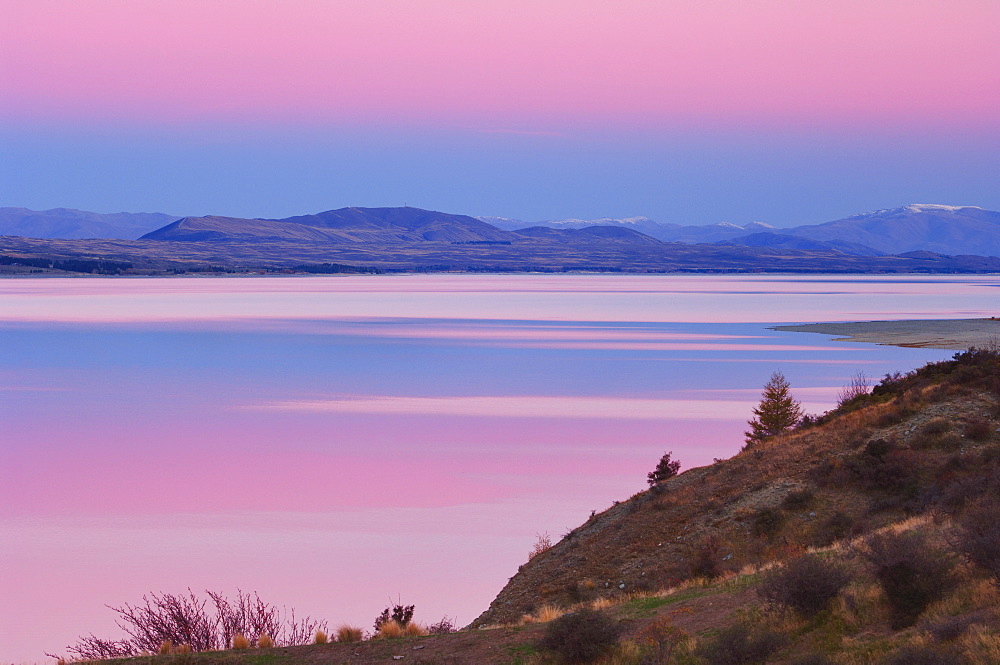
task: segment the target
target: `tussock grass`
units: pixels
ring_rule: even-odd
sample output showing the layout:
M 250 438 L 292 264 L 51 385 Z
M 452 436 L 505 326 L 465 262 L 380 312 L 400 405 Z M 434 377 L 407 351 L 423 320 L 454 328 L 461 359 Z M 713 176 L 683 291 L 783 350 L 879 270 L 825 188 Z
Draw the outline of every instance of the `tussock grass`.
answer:
M 338 627 L 336 633 L 336 641 L 340 643 L 352 643 L 362 641 L 364 634 L 362 629 L 357 627 L 351 626 L 345 624 Z
M 546 604 L 531 614 L 526 614 L 522 617 L 521 624 L 538 623 L 547 623 L 554 620 L 567 613 L 569 610 L 550 604 Z
M 405 628 L 392 618 L 382 624 L 373 639 L 390 639 L 403 637 L 405 633 Z
M 423 626 L 411 621 L 403 629 L 404 636 L 409 637 L 413 637 L 424 636 L 428 634 L 428 632 Z
M 159 647 L 159 655 L 167 655 L 171 653 L 173 649 L 173 643 L 169 640 L 163 640 Z
M 272 648 L 274 645 L 273 640 L 268 634 L 264 633 L 259 636 L 257 643 L 258 648 L 265 649 Z
M 322 629 L 318 629 L 315 633 L 313 643 L 316 644 L 327 644 L 329 640 L 326 632 Z
M 233 636 L 232 641 L 232 649 L 241 650 L 250 648 L 250 642 L 247 637 L 242 634 L 238 633 Z

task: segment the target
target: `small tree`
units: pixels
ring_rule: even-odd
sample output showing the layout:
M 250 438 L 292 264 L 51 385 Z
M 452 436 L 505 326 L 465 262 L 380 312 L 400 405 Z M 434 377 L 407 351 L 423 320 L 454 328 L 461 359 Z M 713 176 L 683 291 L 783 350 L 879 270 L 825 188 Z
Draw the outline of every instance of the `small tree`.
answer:
M 647 475 L 647 482 L 651 487 L 663 481 L 676 476 L 681 466 L 680 462 L 672 459 L 672 452 L 667 452 L 662 456 L 654 470 Z
M 768 438 L 784 432 L 799 422 L 803 414 L 801 404 L 790 394 L 790 385 L 785 377 L 779 370 L 771 374 L 770 381 L 765 384 L 760 402 L 753 410 L 755 417 L 748 421 L 751 429 L 745 433 L 746 441 L 746 447 L 750 447 Z

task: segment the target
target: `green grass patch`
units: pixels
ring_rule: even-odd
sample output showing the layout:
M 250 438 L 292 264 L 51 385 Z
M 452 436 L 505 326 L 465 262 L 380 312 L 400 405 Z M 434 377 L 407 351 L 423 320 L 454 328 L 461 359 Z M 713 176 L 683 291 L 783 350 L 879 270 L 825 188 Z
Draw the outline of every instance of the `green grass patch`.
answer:
M 693 587 L 665 596 L 654 596 L 634 599 L 626 604 L 626 609 L 637 617 L 648 617 L 653 615 L 658 608 L 682 602 L 704 596 L 712 593 L 712 590 L 698 587 Z
M 523 665 L 529 657 L 533 656 L 538 653 L 537 649 L 533 644 L 528 643 L 520 645 L 507 647 L 508 654 L 511 658 L 511 665 Z

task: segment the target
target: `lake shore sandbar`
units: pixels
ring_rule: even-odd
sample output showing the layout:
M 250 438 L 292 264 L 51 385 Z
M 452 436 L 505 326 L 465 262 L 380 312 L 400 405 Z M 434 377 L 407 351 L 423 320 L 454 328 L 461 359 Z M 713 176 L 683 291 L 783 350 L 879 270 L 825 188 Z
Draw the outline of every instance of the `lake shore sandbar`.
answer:
M 873 321 L 861 322 L 823 323 L 770 327 L 775 331 L 806 332 L 841 336 L 833 341 L 861 342 L 904 347 L 964 350 L 974 346 L 979 348 L 996 345 L 1000 340 L 1000 317 L 974 319 Z

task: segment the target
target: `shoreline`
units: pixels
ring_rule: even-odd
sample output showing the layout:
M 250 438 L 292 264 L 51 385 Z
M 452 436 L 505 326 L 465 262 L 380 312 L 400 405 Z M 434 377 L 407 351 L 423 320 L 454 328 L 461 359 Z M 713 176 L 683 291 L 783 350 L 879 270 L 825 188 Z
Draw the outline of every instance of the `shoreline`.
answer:
M 974 346 L 979 348 L 1000 344 L 1000 317 L 976 319 L 912 320 L 823 323 L 768 327 L 776 331 L 814 333 L 838 336 L 832 341 L 856 342 L 914 348 L 926 348 L 956 350 L 963 351 Z

